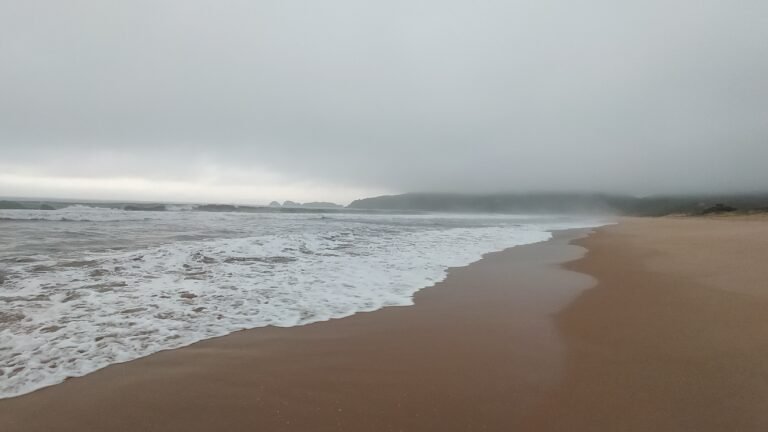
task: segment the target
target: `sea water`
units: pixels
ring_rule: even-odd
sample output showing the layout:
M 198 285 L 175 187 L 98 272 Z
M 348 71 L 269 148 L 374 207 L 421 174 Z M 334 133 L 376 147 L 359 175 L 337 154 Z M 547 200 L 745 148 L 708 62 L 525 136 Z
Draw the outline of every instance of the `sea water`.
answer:
M 414 292 L 444 279 L 448 268 L 471 264 L 486 253 L 547 240 L 553 230 L 601 225 L 600 221 L 586 218 L 512 215 L 380 214 L 303 214 L 182 211 L 144 212 L 74 206 L 52 211 L 24 210 L 0 210 L 0 398 L 20 395 L 110 365 L 240 330 L 268 326 L 298 326 L 392 306 L 411 305 Z

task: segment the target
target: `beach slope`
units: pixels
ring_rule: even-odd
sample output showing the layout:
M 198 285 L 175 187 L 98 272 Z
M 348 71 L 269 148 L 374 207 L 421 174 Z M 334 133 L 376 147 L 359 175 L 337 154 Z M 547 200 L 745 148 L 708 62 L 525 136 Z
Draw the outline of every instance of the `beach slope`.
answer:
M 658 218 L 626 219 L 588 235 L 586 231 L 560 232 L 552 241 L 496 252 L 467 267 L 450 270 L 447 280 L 417 293 L 414 306 L 390 308 L 303 327 L 248 330 L 122 364 L 17 398 L 0 400 L 0 431 L 207 431 L 211 430 L 248 431 L 510 431 L 768 431 L 768 219 L 758 216 L 725 218 Z
M 567 378 L 532 413 L 526 430 L 549 431 L 768 431 L 768 263 L 768 216 L 743 217 L 623 219 L 620 224 L 603 228 L 593 235 L 577 242 L 589 250 L 585 258 L 566 265 L 572 270 L 589 274 L 599 281 L 596 287 L 587 291 L 557 316 L 558 329 L 567 347 Z
M 445 281 L 416 293 L 414 306 L 391 307 L 342 319 L 289 328 L 257 328 L 109 367 L 17 398 L 0 400 L 0 427 L 1 431 L 256 431 L 431 431 L 499 430 L 521 420 L 540 398 L 562 378 L 564 352 L 551 317 L 593 283 L 590 277 L 561 268 L 561 263 L 581 257 L 585 249 L 568 244 L 587 231 L 558 232 L 554 240 L 492 253 L 468 267 L 451 269 Z

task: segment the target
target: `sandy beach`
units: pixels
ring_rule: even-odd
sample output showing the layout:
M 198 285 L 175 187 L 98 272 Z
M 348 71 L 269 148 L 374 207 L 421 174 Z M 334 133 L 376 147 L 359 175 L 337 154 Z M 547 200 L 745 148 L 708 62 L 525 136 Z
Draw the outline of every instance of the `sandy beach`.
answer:
M 585 258 L 565 265 L 568 269 L 593 275 L 599 282 L 595 288 L 587 291 L 557 316 L 557 327 L 568 348 L 566 379 L 540 403 L 532 417 L 529 430 L 698 431 L 768 431 L 768 362 L 768 241 L 768 217 L 756 215 L 743 217 L 624 219 L 619 225 L 603 228 L 587 239 L 576 242 L 590 250 Z
M 244 331 L 118 365 L 16 398 L 0 400 L 0 431 L 15 431 L 451 431 L 762 431 L 768 429 L 768 325 L 768 218 L 756 217 L 626 219 L 590 234 L 586 230 L 559 232 L 552 241 L 492 253 L 473 265 L 451 270 L 445 281 L 416 293 L 414 306 L 388 308 L 343 319 L 290 328 L 266 328 Z

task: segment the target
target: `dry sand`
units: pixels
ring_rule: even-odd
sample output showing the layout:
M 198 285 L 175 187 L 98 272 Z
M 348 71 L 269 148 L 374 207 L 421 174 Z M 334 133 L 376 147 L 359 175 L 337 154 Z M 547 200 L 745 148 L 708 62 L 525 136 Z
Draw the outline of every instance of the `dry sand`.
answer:
M 768 216 L 748 217 L 625 219 L 619 225 L 604 228 L 590 238 L 576 242 L 590 250 L 585 258 L 566 265 L 570 269 L 592 275 L 599 280 L 597 287 L 586 292 L 557 317 L 558 328 L 567 345 L 567 371 L 565 381 L 541 402 L 533 414 L 526 430 L 557 431 L 768 431 Z
M 579 232 L 560 233 L 554 241 L 491 254 L 472 266 L 452 270 L 445 281 L 416 294 L 416 306 L 386 309 L 339 320 L 288 329 L 269 328 L 246 331 L 107 368 L 25 396 L 0 401 L 0 431 L 510 431 L 768 431 L 768 220 L 757 218 L 700 219 L 666 218 L 662 219 L 627 219 L 576 242 L 588 250 L 568 244 Z

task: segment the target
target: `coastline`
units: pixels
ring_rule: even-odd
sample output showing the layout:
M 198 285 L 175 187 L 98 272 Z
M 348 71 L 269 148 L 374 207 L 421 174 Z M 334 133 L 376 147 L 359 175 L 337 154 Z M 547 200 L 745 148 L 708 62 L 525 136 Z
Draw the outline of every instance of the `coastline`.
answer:
M 463 267 L 481 259 L 488 252 L 547 240 L 557 227 L 591 226 L 597 222 L 556 217 L 439 215 L 426 217 L 395 216 L 345 217 L 329 220 L 312 216 L 266 218 L 250 215 L 221 218 L 205 213 L 156 213 L 148 220 L 132 221 L 131 216 L 108 222 L 63 223 L 55 217 L 47 222 L 23 220 L 0 224 L 0 244 L 0 266 L 9 277 L 2 285 L 4 307 L 0 313 L 0 399 L 13 397 L 94 372 L 103 367 L 243 330 L 270 326 L 291 327 L 340 318 L 389 306 L 411 305 L 414 293 L 446 278 L 448 268 Z M 218 229 L 240 232 L 235 238 L 215 234 Z M 93 209 L 102 219 L 111 220 L 112 212 Z M 176 239 L 179 231 L 187 232 L 176 241 L 165 241 L 168 235 Z M 72 213 L 86 213 L 92 210 L 75 209 Z M 211 238 L 199 237 L 210 230 Z M 78 236 L 81 230 L 91 241 Z M 98 250 L 109 244 L 110 250 Z
M 0 430 L 7 431 L 199 431 L 209 430 L 328 431 L 484 431 L 582 431 L 607 430 L 634 431 L 762 431 L 768 429 L 764 406 L 768 396 L 768 268 L 768 217 L 624 218 L 620 223 L 593 230 L 558 231 L 552 240 L 492 253 L 466 267 L 451 269 L 446 280 L 416 293 L 413 306 L 394 307 L 300 327 L 247 330 L 106 368 L 20 397 L 0 400 Z
M 415 293 L 413 306 L 386 308 L 341 319 L 288 328 L 270 327 L 246 330 L 120 364 L 18 397 L 0 400 L 0 429 L 5 431 L 92 430 L 253 430 L 254 426 L 264 430 L 425 430 L 429 429 L 456 430 L 495 428 L 509 423 L 510 414 L 521 420 L 535 401 L 557 383 L 563 371 L 562 348 L 550 317 L 593 283 L 590 277 L 559 268 L 561 263 L 578 258 L 585 250 L 568 244 L 589 230 L 557 231 L 551 240 L 492 253 L 470 266 L 451 269 L 446 280 Z

